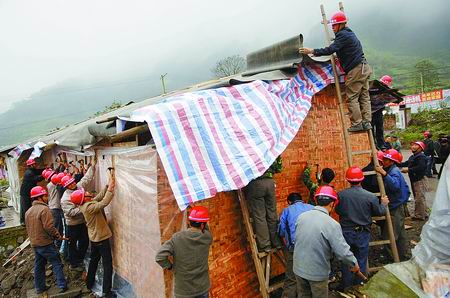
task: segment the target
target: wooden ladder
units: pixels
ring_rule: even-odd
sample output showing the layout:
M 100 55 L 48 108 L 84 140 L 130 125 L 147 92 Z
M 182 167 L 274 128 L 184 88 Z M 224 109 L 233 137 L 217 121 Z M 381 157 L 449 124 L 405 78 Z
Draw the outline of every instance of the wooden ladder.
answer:
M 280 288 L 283 287 L 284 282 L 282 281 L 276 282 L 272 284 L 270 280 L 271 278 L 270 271 L 271 273 L 271 263 L 274 256 L 277 259 L 285 265 L 285 260 L 280 251 L 278 250 L 273 250 L 269 253 L 263 252 L 258 252 L 256 241 L 256 236 L 253 231 L 252 220 L 249 214 L 247 203 L 244 195 L 242 190 L 237 190 L 237 194 L 240 204 L 243 216 L 245 229 L 246 229 L 247 237 L 250 245 L 252 256 L 253 261 L 255 265 L 257 276 L 259 283 L 260 287 L 260 291 L 263 298 L 269 298 L 271 293 Z
M 377 155 L 377 149 L 374 140 L 372 130 L 363 131 L 352 133 L 353 134 L 367 133 L 368 139 L 370 146 L 370 150 L 352 151 L 350 136 L 345 124 L 345 116 L 339 77 L 335 61 L 335 55 L 332 55 L 330 60 L 332 65 L 333 73 L 335 82 L 335 86 L 339 104 L 339 110 L 347 156 L 347 166 L 350 167 L 353 163 L 353 155 L 371 154 L 374 166 L 375 167 L 379 166 Z M 377 221 L 381 221 L 385 220 L 388 232 L 388 240 L 384 240 L 372 241 L 369 243 L 369 247 L 390 244 L 394 262 L 399 262 L 399 257 L 394 234 L 389 208 L 386 208 L 386 216 L 372 217 L 372 220 Z M 331 45 L 331 39 L 328 24 L 323 4 L 320 6 L 322 17 L 322 23 L 324 27 L 327 45 Z M 374 171 L 369 172 L 365 172 L 364 175 L 370 175 L 377 174 L 377 180 L 380 192 L 374 194 L 378 196 L 378 197 L 386 195 L 383 179 L 380 174 Z M 368 271 L 373 272 L 382 268 L 380 267 L 369 267 Z M 344 12 L 344 8 L 342 2 L 339 2 L 339 7 L 340 11 Z

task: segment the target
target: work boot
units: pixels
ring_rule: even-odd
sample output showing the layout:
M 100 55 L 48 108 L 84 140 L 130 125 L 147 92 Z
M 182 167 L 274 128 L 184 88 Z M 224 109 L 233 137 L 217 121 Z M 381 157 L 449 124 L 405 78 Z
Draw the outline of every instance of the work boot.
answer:
M 368 130 L 372 129 L 372 126 L 370 122 L 363 122 L 363 128 L 364 130 Z
M 363 123 L 359 123 L 359 124 L 354 125 L 349 128 L 348 131 L 349 132 L 356 132 L 363 131 L 365 130 L 363 126 Z

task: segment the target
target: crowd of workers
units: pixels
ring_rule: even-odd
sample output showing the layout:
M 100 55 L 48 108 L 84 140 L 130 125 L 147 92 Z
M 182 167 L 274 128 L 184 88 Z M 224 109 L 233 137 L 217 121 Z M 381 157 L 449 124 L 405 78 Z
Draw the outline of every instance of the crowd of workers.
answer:
M 84 190 L 93 179 L 96 165 L 96 157 L 86 168 L 82 160 L 78 168 L 74 163 L 67 163 L 60 155 L 54 168 L 37 169 L 35 159 L 28 159 L 26 163 L 28 168 L 25 172 L 21 189 L 21 216 L 24 221 L 30 241 L 35 253 L 34 283 L 37 294 L 45 293 L 48 288 L 45 282 L 46 263 L 50 263 L 57 281 L 57 285 L 61 292 L 65 292 L 68 287 L 60 256 L 60 251 L 72 270 L 83 272 L 86 253 L 90 245 L 90 258 L 86 280 L 87 290 L 93 290 L 98 265 L 101 258 L 103 267 L 103 285 L 102 290 L 104 297 L 112 297 L 112 257 L 110 243 L 112 233 L 109 227 L 105 216 L 104 209 L 111 201 L 114 195 L 115 181 L 113 168 L 108 170 L 109 179 L 108 184 L 96 195 Z M 46 187 L 38 186 L 37 183 L 43 180 L 47 183 Z
M 372 71 L 365 58 L 361 44 L 354 33 L 346 26 L 347 18 L 341 11 L 331 17 L 332 27 L 337 39 L 328 47 L 321 49 L 300 48 L 299 53 L 318 56 L 336 53 L 346 74 L 346 93 L 349 106 L 351 125 L 349 133 L 373 129 L 379 151 L 378 158 L 381 165 L 376 167 L 372 162 L 363 169 L 353 166 L 346 171 L 346 179 L 350 186 L 338 193 L 331 185 L 336 173 L 330 168 L 323 169 L 317 183 L 312 182 L 310 165 L 305 168 L 303 181 L 311 192 L 306 204 L 299 193 L 292 193 L 287 197 L 288 205 L 278 218 L 276 206 L 274 175 L 282 170 L 281 157 L 260 177 L 250 182 L 244 189 L 256 236 L 257 247 L 260 252 L 270 253 L 275 249 L 284 249 L 286 258 L 286 278 L 284 286 L 284 297 L 327 297 L 332 257 L 342 262 L 342 288 L 360 283 L 367 274 L 368 249 L 371 236 L 372 216 L 384 215 L 388 207 L 392 218 L 395 238 L 401 260 L 407 259 L 407 239 L 404 225 L 406 204 L 410 196 L 410 191 L 401 171 L 407 172 L 411 181 L 415 202 L 415 220 L 426 220 L 428 216 L 424 194 L 425 188 L 424 178 L 433 168 L 434 145 L 428 141 L 432 134 L 427 133 L 425 142 L 417 141 L 411 143 L 412 156 L 404 163 L 397 140 L 391 140 L 395 149 L 385 147 L 382 110 L 388 100 L 379 89 L 369 88 L 369 79 Z M 68 241 L 67 258 L 72 270 L 81 270 L 89 243 L 91 252 L 87 275 L 87 288 L 92 290 L 99 260 L 103 261 L 103 294 L 108 297 L 112 295 L 112 262 L 110 240 L 112 234 L 103 211 L 113 198 L 115 183 L 114 174 L 111 170 L 108 185 L 95 196 L 84 189 L 93 178 L 96 160 L 86 170 L 83 164 L 70 175 L 67 170 L 69 165 L 60 160 L 57 169 L 36 169 L 36 161 L 29 159 L 21 188 L 21 221 L 25 223 L 35 255 L 35 287 L 38 294 L 46 291 L 45 278 L 45 264 L 50 261 L 59 287 L 63 293 L 67 287 L 58 251 L 64 241 Z M 162 268 L 174 271 L 174 292 L 176 297 L 207 297 L 210 286 L 208 270 L 208 256 L 213 237 L 207 225 L 209 218 L 208 209 L 197 205 L 189 212 L 189 229 L 174 234 L 161 248 L 156 255 L 156 261 Z M 364 176 L 363 171 L 374 170 L 382 176 L 387 194 L 379 199 L 373 193 L 378 191 L 378 184 L 374 176 Z M 384 76 L 379 80 L 389 88 L 392 83 L 392 77 Z M 35 184 L 44 179 L 48 182 L 47 189 Z M 387 226 L 382 224 L 381 233 L 387 239 Z M 333 213 L 339 214 L 339 222 L 331 217 Z M 448 153 L 448 138 L 443 147 Z

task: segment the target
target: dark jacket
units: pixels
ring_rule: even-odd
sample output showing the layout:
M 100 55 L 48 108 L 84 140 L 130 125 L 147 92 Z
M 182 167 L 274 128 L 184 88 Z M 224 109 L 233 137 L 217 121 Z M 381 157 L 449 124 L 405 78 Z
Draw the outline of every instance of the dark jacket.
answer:
M 381 216 L 385 214 L 386 210 L 375 195 L 365 190 L 360 186 L 353 186 L 339 192 L 339 203 L 336 210 L 340 217 L 340 224 L 343 230 L 347 228 L 354 228 L 358 226 L 368 228 L 372 222 L 371 216 Z
M 389 208 L 394 209 L 402 205 L 408 201 L 410 193 L 409 188 L 402 174 L 399 169 L 396 165 L 393 165 L 387 169 L 386 168 L 387 175 L 383 178 L 385 186 L 386 194 L 389 199 Z
M 43 180 L 44 179 L 41 174 L 42 174 L 43 169 L 41 169 L 27 168 L 24 174 L 22 182 L 20 189 L 20 196 L 23 197 L 29 198 L 31 189 L 36 186 L 38 182 Z
M 319 49 L 314 49 L 313 55 L 318 56 L 330 55 L 336 53 L 345 72 L 347 73 L 365 60 L 362 46 L 359 40 L 356 36 L 354 32 L 349 28 L 346 27 L 336 33 L 334 42 L 328 47 Z
M 423 142 L 425 143 L 426 147 L 424 151 L 423 151 L 426 156 L 434 156 L 434 143 L 432 139 L 430 138 L 426 138 Z
M 416 182 L 424 178 L 426 172 L 427 166 L 426 156 L 425 156 L 423 152 L 421 152 L 417 154 L 413 154 L 407 161 L 402 163 L 401 166 L 404 167 L 408 167 L 408 174 L 411 182 Z
M 155 260 L 163 269 L 172 269 L 174 273 L 174 293 L 176 297 L 194 297 L 199 296 L 208 292 L 210 285 L 208 259 L 210 245 L 212 244 L 212 236 L 208 229 L 203 232 L 193 229 L 189 229 L 174 234 L 170 239 L 164 243 L 155 256 Z M 170 262 L 169 256 L 173 256 L 173 263 Z
M 376 193 L 380 192 L 376 174 L 372 174 L 374 175 L 370 175 L 364 176 L 364 180 L 362 182 L 362 188 L 372 193 Z M 363 173 L 364 172 L 374 171 L 374 164 L 372 160 L 367 166 L 362 169 Z

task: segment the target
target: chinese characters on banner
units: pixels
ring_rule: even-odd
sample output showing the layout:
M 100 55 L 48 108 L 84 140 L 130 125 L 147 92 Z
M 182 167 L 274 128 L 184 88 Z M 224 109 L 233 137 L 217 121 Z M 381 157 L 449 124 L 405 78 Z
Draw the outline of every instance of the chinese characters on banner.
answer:
M 403 97 L 405 99 L 399 104 L 401 105 L 405 105 L 403 104 L 409 105 L 438 100 L 443 100 L 444 96 L 443 95 L 443 90 L 441 89 L 437 90 L 420 94 L 410 95 Z M 395 105 L 397 104 L 393 104 L 391 105 Z

